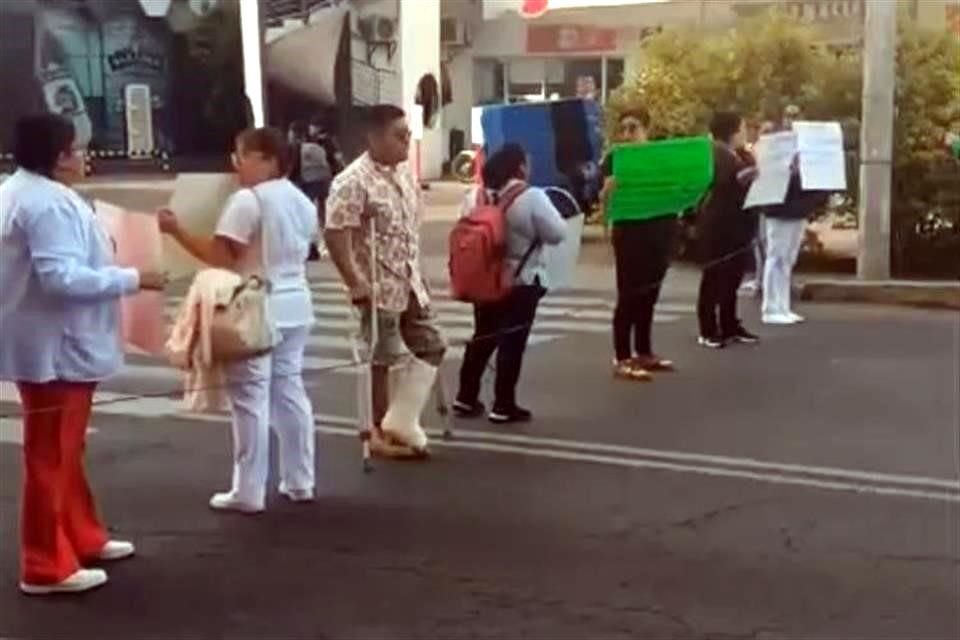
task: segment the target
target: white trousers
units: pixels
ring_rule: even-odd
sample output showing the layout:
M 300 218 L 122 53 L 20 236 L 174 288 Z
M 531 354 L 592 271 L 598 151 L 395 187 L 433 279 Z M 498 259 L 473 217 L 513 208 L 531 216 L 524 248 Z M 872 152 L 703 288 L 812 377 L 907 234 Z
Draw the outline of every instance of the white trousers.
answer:
M 312 407 L 304 385 L 302 376 L 304 352 L 309 332 L 309 327 L 281 329 L 282 341 L 272 352 L 262 357 L 232 363 L 225 368 L 232 411 L 234 459 L 232 489 L 235 498 L 247 504 L 262 508 L 265 502 L 269 462 L 269 434 L 271 426 L 279 438 L 280 490 L 314 490 L 315 438 Z
M 767 218 L 765 222 L 766 240 L 766 257 L 764 265 L 762 315 L 766 316 L 791 314 L 791 283 L 792 273 L 800 252 L 806 227 L 806 219 L 791 220 Z

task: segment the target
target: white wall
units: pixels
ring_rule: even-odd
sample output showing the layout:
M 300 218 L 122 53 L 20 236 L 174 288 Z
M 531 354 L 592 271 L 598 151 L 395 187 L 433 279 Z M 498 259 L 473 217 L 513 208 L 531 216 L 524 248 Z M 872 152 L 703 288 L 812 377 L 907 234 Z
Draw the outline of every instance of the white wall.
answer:
M 474 82 L 474 59 L 471 51 L 463 51 L 448 61 L 451 80 L 453 102 L 445 107 L 443 116 L 444 120 L 444 157 L 449 161 L 449 132 L 453 129 L 459 129 L 465 132 L 465 146 L 469 148 L 471 131 L 471 109 L 476 101 Z
M 526 20 L 516 14 L 505 14 L 498 19 L 482 22 L 475 32 L 473 52 L 476 57 L 513 57 L 526 56 L 527 26 L 532 25 L 581 25 L 618 30 L 617 49 L 603 53 L 614 56 L 625 56 L 632 52 L 639 42 L 639 35 L 645 27 L 655 27 L 659 25 L 698 24 L 701 18 L 701 10 L 705 11 L 708 20 L 715 24 L 722 21 L 728 22 L 732 15 L 727 3 L 722 0 L 709 0 L 701 7 L 700 0 L 675 0 L 669 2 L 576 10 L 555 11 L 535 20 Z
M 424 75 L 431 72 L 439 83 L 441 79 L 440 66 L 440 29 L 441 7 L 440 0 L 404 0 L 400 5 L 400 74 L 402 105 L 409 113 L 415 102 L 418 81 Z M 420 145 L 421 153 L 421 177 L 428 180 L 441 177 L 446 144 L 444 134 L 442 109 L 435 127 L 425 131 Z
M 919 0 L 917 16 L 918 23 L 925 27 L 938 28 L 946 26 L 947 7 L 952 6 L 960 9 L 960 0 Z
M 400 54 L 399 49 L 391 58 L 383 47 L 379 48 L 372 54 L 368 65 L 367 60 L 367 45 L 361 37 L 351 35 L 352 78 L 354 98 L 354 103 L 363 104 L 390 103 L 401 106 L 402 96 L 400 75 Z M 358 22 L 363 18 L 371 16 L 383 16 L 397 21 L 399 46 L 402 47 L 402 35 L 400 31 L 400 0 L 368 0 L 352 4 L 351 16 L 352 34 L 358 34 Z

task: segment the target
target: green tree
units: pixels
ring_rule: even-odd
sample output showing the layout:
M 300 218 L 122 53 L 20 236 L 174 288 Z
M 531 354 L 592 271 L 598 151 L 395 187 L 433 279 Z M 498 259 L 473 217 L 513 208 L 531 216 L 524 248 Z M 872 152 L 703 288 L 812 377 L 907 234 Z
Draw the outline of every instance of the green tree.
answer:
M 203 114 L 209 136 L 216 141 L 216 146 L 226 151 L 232 148 L 234 135 L 251 123 L 244 86 L 243 61 L 239 1 L 235 0 L 225 0 L 201 18 L 197 26 L 189 32 L 187 38 L 190 55 L 210 82 L 203 108 Z
M 897 67 L 897 109 L 895 133 L 892 234 L 893 264 L 900 273 L 923 273 L 960 279 L 960 165 L 944 151 L 943 142 L 946 131 L 960 131 L 960 42 L 952 33 L 919 28 L 908 21 L 900 27 Z

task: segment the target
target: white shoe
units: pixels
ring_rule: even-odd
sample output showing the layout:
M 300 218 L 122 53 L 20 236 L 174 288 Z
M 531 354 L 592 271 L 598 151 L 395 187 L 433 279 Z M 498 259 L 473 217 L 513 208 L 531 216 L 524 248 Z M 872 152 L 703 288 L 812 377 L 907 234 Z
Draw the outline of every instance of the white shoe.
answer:
M 789 312 L 787 315 L 796 323 L 802 323 L 806 321 L 806 318 L 800 315 L 793 312 Z
M 29 595 L 46 595 L 84 592 L 104 585 L 108 580 L 106 572 L 100 569 L 81 569 L 76 572 L 66 579 L 59 583 L 47 585 L 40 585 L 21 582 L 19 587 L 23 593 Z
M 291 489 L 281 488 L 279 493 L 294 503 L 309 503 L 314 501 L 315 498 L 313 489 Z
M 212 509 L 220 511 L 234 511 L 249 514 L 256 514 L 265 511 L 263 507 L 246 503 L 236 498 L 233 492 L 215 493 L 210 500 L 209 505 Z
M 762 323 L 769 325 L 792 325 L 798 322 L 791 316 L 787 314 L 769 314 L 762 317 Z
M 97 556 L 98 560 L 108 561 L 119 560 L 131 557 L 135 552 L 135 547 L 132 543 L 125 541 L 111 540 L 106 543 Z

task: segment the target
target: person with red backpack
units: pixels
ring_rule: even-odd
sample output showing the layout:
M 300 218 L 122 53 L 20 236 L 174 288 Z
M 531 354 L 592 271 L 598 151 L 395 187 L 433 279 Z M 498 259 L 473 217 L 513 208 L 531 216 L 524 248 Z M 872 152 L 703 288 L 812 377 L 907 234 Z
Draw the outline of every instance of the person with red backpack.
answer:
M 466 349 L 460 373 L 460 384 L 454 410 L 459 417 L 472 418 L 483 415 L 485 408 L 479 397 L 482 376 L 493 353 L 497 351 L 494 404 L 487 418 L 498 425 L 532 420 L 532 413 L 516 404 L 516 391 L 526 347 L 539 302 L 550 286 L 542 250 L 543 246 L 560 244 L 566 236 L 566 223 L 545 192 L 526 183 L 529 173 L 526 151 L 520 145 L 507 144 L 488 158 L 483 170 L 483 185 L 472 190 L 464 203 L 465 214 L 451 233 L 450 276 L 454 298 L 474 304 L 475 334 Z

